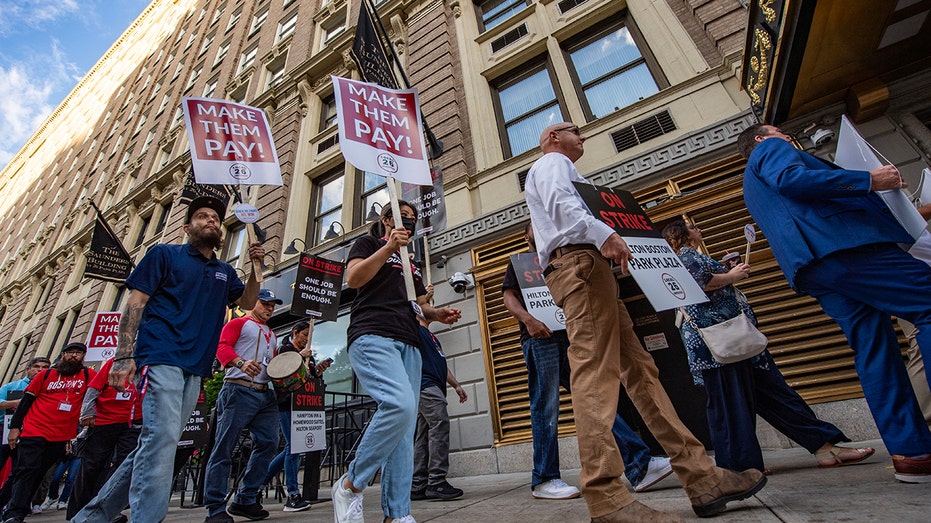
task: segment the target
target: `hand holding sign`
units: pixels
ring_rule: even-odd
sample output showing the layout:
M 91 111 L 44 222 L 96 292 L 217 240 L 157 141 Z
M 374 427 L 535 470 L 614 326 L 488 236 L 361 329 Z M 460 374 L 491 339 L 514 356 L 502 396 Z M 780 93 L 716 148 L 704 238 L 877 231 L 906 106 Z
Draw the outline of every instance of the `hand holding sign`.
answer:
M 600 250 L 603 256 L 608 259 L 613 261 L 620 266 L 621 274 L 626 274 L 628 271 L 628 261 L 633 258 L 631 253 L 627 244 L 617 233 L 612 233 L 602 246 Z
M 750 249 L 751 245 L 756 239 L 756 232 L 753 224 L 747 224 L 744 228 L 744 233 L 747 240 L 746 255 L 745 253 L 744 262 L 745 264 L 749 264 Z

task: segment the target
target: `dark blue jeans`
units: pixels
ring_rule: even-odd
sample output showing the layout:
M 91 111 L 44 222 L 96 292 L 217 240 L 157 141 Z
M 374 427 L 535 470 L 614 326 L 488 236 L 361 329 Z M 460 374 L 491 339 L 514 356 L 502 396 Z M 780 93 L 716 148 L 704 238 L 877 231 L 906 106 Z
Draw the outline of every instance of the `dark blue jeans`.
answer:
M 568 353 L 569 342 L 566 331 L 555 331 L 550 338 L 542 339 L 531 338 L 521 343 L 528 372 L 528 385 L 530 398 L 531 424 L 533 439 L 533 471 L 531 488 L 541 483 L 560 477 L 558 442 L 559 386 L 570 391 Z M 651 458 L 648 447 L 638 435 L 634 432 L 620 415 L 616 415 L 612 431 L 622 456 L 624 464 L 624 474 L 632 484 L 638 483 L 645 475 Z
M 285 442 L 285 446 L 279 454 L 275 456 L 269 465 L 264 482 L 265 485 L 270 485 L 275 476 L 283 469 L 285 473 L 285 483 L 288 496 L 292 496 L 300 494 L 298 476 L 301 454 L 299 453 L 292 454 L 290 442 L 291 432 L 291 410 L 279 412 L 279 423 L 282 435 Z

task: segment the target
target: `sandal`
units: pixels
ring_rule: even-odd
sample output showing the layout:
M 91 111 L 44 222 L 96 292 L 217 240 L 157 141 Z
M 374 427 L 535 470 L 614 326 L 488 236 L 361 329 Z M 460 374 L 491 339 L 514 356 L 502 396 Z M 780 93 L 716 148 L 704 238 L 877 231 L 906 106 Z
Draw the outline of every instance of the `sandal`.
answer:
M 825 451 L 815 453 L 815 458 L 819 461 L 818 468 L 833 468 L 852 464 L 860 462 L 870 457 L 875 453 L 875 449 L 870 447 L 860 448 L 856 448 L 835 446 Z M 841 458 L 841 451 L 848 450 L 856 451 L 859 456 L 851 458 Z

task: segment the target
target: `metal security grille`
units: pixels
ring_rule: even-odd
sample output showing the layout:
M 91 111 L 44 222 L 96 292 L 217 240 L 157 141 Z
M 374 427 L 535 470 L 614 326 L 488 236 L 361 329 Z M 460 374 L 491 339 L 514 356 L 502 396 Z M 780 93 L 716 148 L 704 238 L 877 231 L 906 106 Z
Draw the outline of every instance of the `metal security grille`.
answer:
M 668 133 L 676 129 L 675 123 L 673 121 L 669 112 L 665 110 L 661 112 L 644 119 L 636 122 L 630 126 L 615 131 L 610 134 L 618 153 L 619 152 L 632 148 L 645 142 Z

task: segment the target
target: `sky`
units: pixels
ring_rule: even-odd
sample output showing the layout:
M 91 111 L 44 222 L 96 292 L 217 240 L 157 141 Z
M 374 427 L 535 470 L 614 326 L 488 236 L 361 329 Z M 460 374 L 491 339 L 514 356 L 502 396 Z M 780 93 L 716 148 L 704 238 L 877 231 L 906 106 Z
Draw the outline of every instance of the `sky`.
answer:
M 151 0 L 0 0 L 0 126 L 4 131 L 0 136 L 0 170 L 4 167 L 37 128 L 68 94 L 71 90 L 147 6 Z

